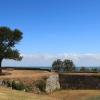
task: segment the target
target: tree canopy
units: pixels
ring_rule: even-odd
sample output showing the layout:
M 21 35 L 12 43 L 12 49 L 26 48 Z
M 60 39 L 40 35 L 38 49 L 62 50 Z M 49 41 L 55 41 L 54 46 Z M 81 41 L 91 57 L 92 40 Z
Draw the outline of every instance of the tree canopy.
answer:
M 73 71 L 75 70 L 75 66 L 72 60 L 66 59 L 63 61 L 59 59 L 58 59 L 54 61 L 52 65 L 52 70 L 54 70 L 58 72 L 62 72 Z
M 22 57 L 19 52 L 15 47 L 16 43 L 17 45 L 23 37 L 22 35 L 24 34 L 20 31 L 21 30 L 15 29 L 13 30 L 8 27 L 7 27 L 3 26 L 5 27 L 0 27 L 0 66 L 1 68 L 1 63 L 3 59 L 9 59 L 18 60 L 18 61 L 22 59 Z
M 62 66 L 62 62 L 63 63 L 60 59 L 58 59 L 54 61 L 52 65 L 52 70 L 58 71 L 59 72 Z

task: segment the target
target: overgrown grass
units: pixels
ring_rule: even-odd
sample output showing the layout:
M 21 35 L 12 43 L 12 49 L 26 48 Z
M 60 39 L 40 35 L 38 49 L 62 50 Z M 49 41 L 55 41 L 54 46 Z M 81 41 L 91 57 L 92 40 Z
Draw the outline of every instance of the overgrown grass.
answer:
M 91 97 L 86 100 L 100 100 L 100 96 L 93 96 L 95 97 Z
M 25 93 L 27 92 L 13 90 L 0 87 L 0 100 L 57 100 L 52 98 L 53 97 L 48 97 L 48 95 L 39 95 L 31 93 Z
M 21 91 L 12 90 L 7 88 L 4 88 L 0 87 L 0 100 L 100 100 L 100 91 L 98 90 L 63 90 L 57 91 L 51 94 L 47 95 L 46 94 L 38 95 L 33 93 L 29 93 Z

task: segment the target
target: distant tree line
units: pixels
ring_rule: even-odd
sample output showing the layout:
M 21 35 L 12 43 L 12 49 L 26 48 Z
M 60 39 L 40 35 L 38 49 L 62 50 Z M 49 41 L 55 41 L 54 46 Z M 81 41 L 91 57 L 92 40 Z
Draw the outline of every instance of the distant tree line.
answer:
M 82 66 L 79 71 L 80 72 L 100 72 L 100 70 L 97 68 L 96 67 L 90 68 Z
M 85 66 L 80 67 L 78 71 L 77 68 L 75 66 L 74 62 L 72 60 L 66 59 L 62 61 L 61 59 L 59 59 L 55 60 L 52 64 L 52 71 L 61 72 L 81 72 L 85 73 L 90 72 L 100 72 L 98 68 L 94 67 L 94 68 L 83 67 Z

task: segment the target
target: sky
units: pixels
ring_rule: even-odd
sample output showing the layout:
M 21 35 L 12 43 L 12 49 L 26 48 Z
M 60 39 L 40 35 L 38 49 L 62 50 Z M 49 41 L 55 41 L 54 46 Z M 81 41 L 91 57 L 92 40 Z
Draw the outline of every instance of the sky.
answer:
M 56 59 L 58 58 L 63 60 L 64 59 L 72 59 L 77 66 L 99 66 L 100 64 L 100 45 L 99 47 L 100 39 L 100 0 L 0 0 L 0 26 L 6 26 L 11 28 L 12 29 L 18 28 L 19 29 L 23 32 L 23 40 L 15 47 L 19 49 L 19 50 L 23 56 L 23 60 L 20 62 L 5 60 L 3 61 L 3 65 L 6 66 L 51 66 L 52 62 Z

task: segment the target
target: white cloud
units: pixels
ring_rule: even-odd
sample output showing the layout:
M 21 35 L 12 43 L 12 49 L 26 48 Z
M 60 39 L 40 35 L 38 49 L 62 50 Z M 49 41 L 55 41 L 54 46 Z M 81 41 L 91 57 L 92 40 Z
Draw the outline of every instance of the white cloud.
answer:
M 56 59 L 58 58 L 59 59 L 63 59 L 61 60 L 66 59 L 70 59 L 74 61 L 75 65 L 80 66 L 99 66 L 100 64 L 100 54 L 69 54 L 65 53 L 63 54 L 23 54 L 23 60 L 20 62 L 15 61 L 11 60 L 5 60 L 3 61 L 3 65 L 8 66 L 36 66 L 34 65 L 39 66 L 51 66 L 52 62 Z

